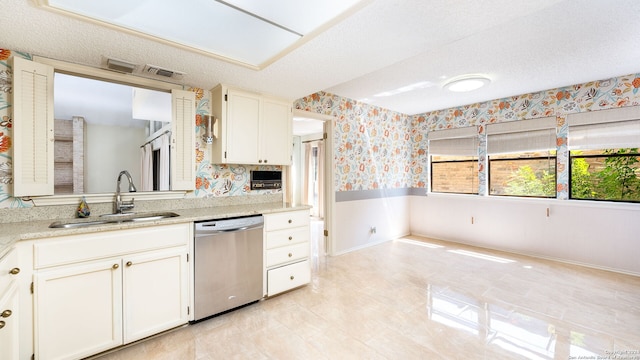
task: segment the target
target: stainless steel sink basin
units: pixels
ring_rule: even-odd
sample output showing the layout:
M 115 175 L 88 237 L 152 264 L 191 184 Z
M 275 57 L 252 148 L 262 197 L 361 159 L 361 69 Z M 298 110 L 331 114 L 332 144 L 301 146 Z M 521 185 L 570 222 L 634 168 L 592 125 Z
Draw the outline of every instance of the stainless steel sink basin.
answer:
M 49 228 L 75 228 L 92 226 L 105 224 L 109 222 L 107 221 L 101 221 L 97 220 L 99 221 L 71 221 L 67 222 L 57 221 L 49 225 Z
M 151 212 L 147 213 L 134 213 L 112 214 L 106 214 L 99 217 L 99 219 L 93 220 L 85 220 L 57 221 L 49 225 L 50 228 L 75 228 L 92 226 L 116 223 L 129 222 L 139 222 L 152 221 L 176 217 L 180 215 L 173 212 Z

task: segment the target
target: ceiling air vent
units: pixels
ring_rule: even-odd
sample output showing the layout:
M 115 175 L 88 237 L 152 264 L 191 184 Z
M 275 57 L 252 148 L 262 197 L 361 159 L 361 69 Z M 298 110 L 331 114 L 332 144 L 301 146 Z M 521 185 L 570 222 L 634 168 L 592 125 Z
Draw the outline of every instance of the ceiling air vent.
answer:
M 119 60 L 113 59 L 107 59 L 106 64 L 107 69 L 108 69 L 124 73 L 132 73 L 136 69 L 136 65 L 134 64 Z
M 153 65 L 146 64 L 142 72 L 146 75 L 154 75 L 158 77 L 170 78 L 179 80 L 183 78 L 184 74 L 180 72 L 166 69 Z

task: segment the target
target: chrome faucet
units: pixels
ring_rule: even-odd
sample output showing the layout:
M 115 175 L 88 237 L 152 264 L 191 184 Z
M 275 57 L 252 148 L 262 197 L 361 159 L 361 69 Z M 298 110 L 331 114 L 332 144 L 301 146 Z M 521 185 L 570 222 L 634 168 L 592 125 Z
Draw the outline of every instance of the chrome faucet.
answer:
M 119 214 L 123 213 L 124 210 L 130 210 L 134 208 L 134 201 L 133 197 L 130 201 L 122 201 L 120 191 L 120 186 L 122 174 L 126 176 L 129 183 L 128 192 L 135 192 L 137 191 L 133 183 L 132 178 L 128 171 L 124 170 L 119 173 L 117 180 L 117 184 L 116 189 L 114 209 L 114 213 Z

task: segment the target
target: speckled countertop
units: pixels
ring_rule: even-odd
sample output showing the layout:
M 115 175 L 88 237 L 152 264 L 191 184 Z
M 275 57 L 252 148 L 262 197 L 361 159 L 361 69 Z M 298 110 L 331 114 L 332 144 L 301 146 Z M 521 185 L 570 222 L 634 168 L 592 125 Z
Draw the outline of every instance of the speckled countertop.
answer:
M 58 217 L 54 219 L 39 220 L 31 219 L 25 219 L 25 221 L 0 223 L 0 258 L 13 245 L 18 241 L 76 234 L 84 234 L 107 231 L 180 223 L 258 214 L 266 214 L 287 211 L 311 209 L 306 205 L 291 205 L 280 202 L 269 202 L 207 207 L 194 207 L 182 209 L 161 208 L 155 209 L 147 209 L 138 212 L 169 211 L 179 214 L 177 217 L 141 222 L 126 222 L 112 223 L 72 228 L 49 228 L 50 224 L 56 220 L 83 221 L 79 219 L 74 220 L 70 217 Z M 97 215 L 92 215 L 87 221 L 100 219 Z

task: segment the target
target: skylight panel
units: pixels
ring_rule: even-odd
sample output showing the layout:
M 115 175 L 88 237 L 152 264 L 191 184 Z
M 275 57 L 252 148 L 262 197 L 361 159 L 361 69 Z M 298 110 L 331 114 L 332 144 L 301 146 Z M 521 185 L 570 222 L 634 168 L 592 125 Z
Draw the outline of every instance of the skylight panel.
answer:
M 291 0 L 261 1 L 235 0 L 190 0 L 186 1 L 164 0 L 45 0 L 45 6 L 60 11 L 121 28 L 144 35 L 153 39 L 205 53 L 225 60 L 255 68 L 259 68 L 269 63 L 310 33 L 335 19 L 362 0 L 333 0 L 318 2 L 311 2 Z

